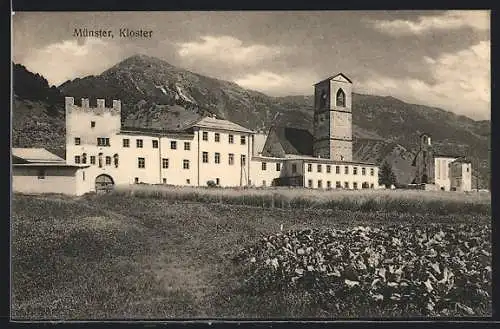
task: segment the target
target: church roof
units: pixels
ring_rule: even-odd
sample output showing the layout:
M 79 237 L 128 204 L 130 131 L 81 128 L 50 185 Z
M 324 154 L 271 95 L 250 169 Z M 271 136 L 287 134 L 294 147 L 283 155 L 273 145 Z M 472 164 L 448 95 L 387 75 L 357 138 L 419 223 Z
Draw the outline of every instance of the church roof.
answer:
M 310 156 L 313 156 L 313 136 L 307 129 L 281 126 L 273 126 L 270 130 L 263 150 L 262 155 L 266 156 L 283 157 L 287 154 Z
M 338 73 L 338 74 L 333 75 L 314 84 L 315 85 L 319 84 L 325 81 L 334 79 L 335 78 L 338 76 L 340 76 L 347 80 L 348 82 L 352 84 L 351 78 L 350 80 L 346 75 L 342 73 Z

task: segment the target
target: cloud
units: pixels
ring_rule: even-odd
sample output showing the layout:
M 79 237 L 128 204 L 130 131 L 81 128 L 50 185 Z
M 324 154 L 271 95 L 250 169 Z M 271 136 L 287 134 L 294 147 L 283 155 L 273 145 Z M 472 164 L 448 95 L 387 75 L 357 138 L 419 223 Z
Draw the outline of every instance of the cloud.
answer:
M 229 36 L 203 36 L 200 41 L 178 43 L 178 55 L 182 58 L 189 60 L 189 61 L 204 60 L 224 62 L 230 64 L 255 64 L 267 59 L 271 59 L 281 54 L 282 50 L 277 47 L 271 47 L 264 45 L 256 44 L 244 46 L 242 41 L 236 38 Z
M 261 71 L 257 73 L 248 74 L 233 81 L 244 88 L 258 91 L 275 96 L 296 95 L 308 95 L 312 93 L 313 87 L 312 85 L 319 80 L 317 76 L 305 71 L 294 71 L 293 73 L 279 74 L 268 71 Z
M 450 111 L 477 119 L 489 119 L 491 111 L 490 104 L 490 41 L 482 41 L 470 47 L 454 53 L 444 53 L 436 58 L 424 57 L 421 64 L 431 75 L 428 80 L 432 80 L 436 83 L 430 83 L 421 79 L 410 78 L 394 78 L 382 75 L 372 74 L 370 78 L 361 81 L 357 84 L 357 88 L 367 93 L 396 96 L 411 102 L 443 108 Z
M 478 30 L 485 31 L 490 29 L 490 15 L 488 11 L 472 11 L 447 11 L 441 15 L 425 16 L 420 16 L 417 21 L 404 20 L 400 19 L 394 20 L 372 20 L 367 22 L 369 24 L 381 32 L 396 36 L 409 35 L 417 35 L 436 30 L 444 30 L 459 29 L 465 27 L 469 27 Z
M 50 84 L 57 85 L 70 79 L 100 73 L 116 63 L 121 59 L 121 51 L 115 46 L 109 43 L 99 39 L 89 38 L 82 42 L 82 40 L 64 40 L 60 42 L 50 44 L 25 56 L 22 63 L 32 72 L 36 72 L 42 75 L 48 80 Z

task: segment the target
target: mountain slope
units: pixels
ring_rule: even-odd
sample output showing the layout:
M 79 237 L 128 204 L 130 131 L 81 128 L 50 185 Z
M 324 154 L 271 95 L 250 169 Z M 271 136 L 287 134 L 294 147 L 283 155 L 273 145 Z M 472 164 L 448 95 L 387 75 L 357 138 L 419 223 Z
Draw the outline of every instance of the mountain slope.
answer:
M 160 127 L 175 125 L 175 120 L 181 121 L 211 113 L 255 130 L 267 131 L 272 124 L 312 130 L 313 96 L 270 97 L 262 93 L 245 89 L 234 83 L 208 77 L 175 67 L 162 60 L 142 55 L 136 55 L 126 59 L 98 75 L 65 82 L 58 88 L 63 95 L 74 96 L 77 103 L 81 97 L 89 98 L 95 104 L 95 98 L 122 99 L 122 123 L 127 126 Z M 356 159 L 380 163 L 385 160 L 391 161 L 400 183 L 408 183 L 412 176 L 411 159 L 418 148 L 418 136 L 424 132 L 430 133 L 438 153 L 466 154 L 479 163 L 482 185 L 489 181 L 489 155 L 490 121 L 477 121 L 436 108 L 406 103 L 392 97 L 353 94 L 353 121 L 354 155 Z

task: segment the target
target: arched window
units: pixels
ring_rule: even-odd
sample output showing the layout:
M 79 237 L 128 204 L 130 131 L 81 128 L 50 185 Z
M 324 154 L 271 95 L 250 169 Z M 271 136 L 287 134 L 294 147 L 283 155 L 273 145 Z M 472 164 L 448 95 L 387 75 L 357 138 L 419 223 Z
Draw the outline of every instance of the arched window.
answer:
M 85 164 L 86 164 L 87 160 L 87 155 L 88 154 L 84 153 L 82 155 L 82 163 Z
M 119 164 L 118 159 L 119 161 L 118 157 L 118 154 L 114 154 L 113 156 L 114 160 L 114 164 L 117 169 L 118 167 L 118 162 Z
M 336 96 L 336 106 L 341 107 L 345 107 L 345 94 L 342 89 L 339 89 Z
M 99 168 L 102 168 L 102 159 L 103 153 L 99 153 L 98 156 L 98 164 Z

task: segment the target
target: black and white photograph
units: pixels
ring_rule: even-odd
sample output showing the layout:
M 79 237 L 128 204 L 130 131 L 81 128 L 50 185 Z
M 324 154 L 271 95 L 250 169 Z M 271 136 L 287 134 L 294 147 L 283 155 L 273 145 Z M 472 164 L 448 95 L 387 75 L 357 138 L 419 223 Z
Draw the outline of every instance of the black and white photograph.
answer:
M 11 321 L 156 320 L 275 320 L 438 319 L 490 318 L 492 314 L 491 89 L 490 10 L 486 10 L 322 11 L 186 11 L 12 12 L 11 191 Z

